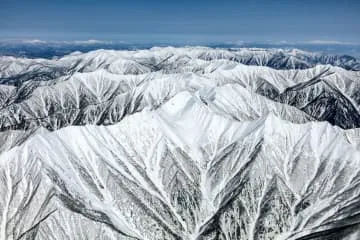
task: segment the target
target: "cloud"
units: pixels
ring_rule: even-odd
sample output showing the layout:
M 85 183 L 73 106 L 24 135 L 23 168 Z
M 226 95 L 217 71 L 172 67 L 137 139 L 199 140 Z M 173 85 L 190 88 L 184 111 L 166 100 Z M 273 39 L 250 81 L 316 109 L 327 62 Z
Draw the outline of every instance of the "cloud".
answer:
M 23 43 L 34 44 L 45 44 L 48 42 L 38 39 L 32 39 L 28 40 L 24 40 L 20 41 Z
M 92 39 L 88 39 L 90 40 L 79 40 L 71 42 L 71 41 L 67 43 L 80 44 L 90 44 L 88 45 L 97 44 L 113 44 L 113 42 L 111 41 L 107 41 Z
M 224 42 L 227 44 L 240 45 L 244 45 L 245 43 L 245 42 L 241 40 L 237 40 L 235 41 L 230 41 Z
M 305 41 L 302 43 L 306 44 L 323 45 L 356 45 L 356 43 L 350 42 L 341 41 L 333 40 L 313 40 L 309 41 Z
M 318 40 L 300 41 L 288 41 L 284 40 L 278 41 L 268 40 L 263 43 L 265 43 L 275 45 L 299 45 L 303 44 L 316 45 L 358 45 L 358 43 L 344 41 L 330 40 Z
M 57 40 L 51 40 L 47 41 L 38 39 L 0 39 L 0 43 L 15 44 L 47 44 L 52 45 L 50 44 L 63 45 L 88 45 L 109 44 L 117 44 L 126 43 L 123 41 L 115 41 L 99 40 L 95 39 L 83 40 L 63 41 Z
M 48 41 L 44 41 L 39 39 L 3 39 L 1 40 L 0 41 L 1 42 L 5 43 L 9 43 L 26 44 L 46 44 L 47 42 Z

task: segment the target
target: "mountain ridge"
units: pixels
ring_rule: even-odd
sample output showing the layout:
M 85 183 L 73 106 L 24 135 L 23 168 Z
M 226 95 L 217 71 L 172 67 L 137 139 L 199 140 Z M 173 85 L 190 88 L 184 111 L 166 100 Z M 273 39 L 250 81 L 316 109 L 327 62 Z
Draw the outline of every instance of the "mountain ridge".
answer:
M 280 70 L 265 66 L 250 66 L 234 61 L 234 50 L 202 48 L 154 48 L 149 50 L 127 51 L 100 51 L 73 55 L 54 60 L 19 60 L 21 64 L 0 61 L 0 143 L 0 206 L 0 239 L 42 239 L 53 240 L 94 239 L 107 240 L 118 239 L 215 240 L 246 239 L 251 240 L 294 239 L 332 239 L 351 240 L 360 235 L 359 201 L 360 185 L 360 131 L 358 118 L 360 103 L 357 93 L 360 87 L 360 72 L 329 65 L 318 65 L 305 69 L 287 69 L 281 59 L 273 66 L 282 66 Z M 259 64 L 265 50 L 256 50 L 259 55 L 251 60 Z M 240 50 L 241 54 L 252 54 L 254 50 Z M 22 62 L 32 62 L 28 66 Z

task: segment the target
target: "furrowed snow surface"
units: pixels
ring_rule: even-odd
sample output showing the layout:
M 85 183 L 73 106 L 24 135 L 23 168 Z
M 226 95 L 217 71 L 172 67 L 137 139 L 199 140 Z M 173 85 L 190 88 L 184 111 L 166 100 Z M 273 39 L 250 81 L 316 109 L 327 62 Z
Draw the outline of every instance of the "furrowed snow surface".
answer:
M 186 240 L 219 239 L 223 240 L 238 239 L 360 239 L 360 81 L 359 60 L 350 57 L 330 56 L 294 50 L 262 49 L 216 49 L 199 47 L 169 48 L 129 51 L 100 50 L 83 54 L 77 53 L 53 60 L 0 57 L 0 239 L 67 239 L 182 239 Z

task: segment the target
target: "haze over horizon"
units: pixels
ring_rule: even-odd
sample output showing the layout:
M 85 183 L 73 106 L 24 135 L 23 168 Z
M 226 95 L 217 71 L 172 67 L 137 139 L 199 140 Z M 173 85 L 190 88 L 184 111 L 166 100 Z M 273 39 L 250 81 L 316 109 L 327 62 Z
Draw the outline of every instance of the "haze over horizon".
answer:
M 5 0 L 0 2 L 0 12 L 2 20 L 0 24 L 0 39 L 38 39 L 46 41 L 68 41 L 93 39 L 102 40 L 148 42 L 172 42 L 176 43 L 199 42 L 223 42 L 250 41 L 267 42 L 306 42 L 318 44 L 327 43 L 345 44 L 352 43 L 360 43 L 360 31 L 358 27 L 360 20 L 360 4 L 357 0 L 337 1 L 311 1 L 307 0 L 299 2 L 282 0 L 272 1 L 229 1 L 222 3 L 215 1 L 193 1 L 185 0 L 180 3 L 159 0 L 155 1 L 105 1 L 99 2 L 91 0 L 87 1 L 81 0 L 70 2 L 56 0 L 49 2 L 40 0 L 28 1 L 13 1 Z

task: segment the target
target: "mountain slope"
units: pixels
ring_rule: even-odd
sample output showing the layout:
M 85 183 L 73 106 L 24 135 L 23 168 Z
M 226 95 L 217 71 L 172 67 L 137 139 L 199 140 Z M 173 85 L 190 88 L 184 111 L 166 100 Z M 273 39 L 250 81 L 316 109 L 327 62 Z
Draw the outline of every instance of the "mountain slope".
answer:
M 226 118 L 213 112 L 197 98 L 188 93 L 184 92 L 177 95 L 164 105 L 154 112 L 145 111 L 126 118 L 120 123 L 109 127 L 70 127 L 51 133 L 40 134 L 30 139 L 21 147 L 17 147 L 2 155 L 0 160 L 6 181 L 18 182 L 35 199 L 30 199 L 20 191 L 13 192 L 11 196 L 3 195 L 2 200 L 12 196 L 11 204 L 1 212 L 7 228 L 2 231 L 7 240 L 22 234 L 45 236 L 46 229 L 51 228 L 55 234 L 62 231 L 52 223 L 61 221 L 60 216 L 70 210 L 96 222 L 102 223 L 116 233 L 142 239 L 271 239 L 280 235 L 292 239 L 318 233 L 325 237 L 335 228 L 343 228 L 360 222 L 357 218 L 359 186 L 359 166 L 360 154 L 346 139 L 343 131 L 324 123 L 293 124 L 282 121 L 271 114 L 267 117 L 248 122 L 240 122 Z M 30 207 L 21 211 L 22 217 L 16 226 L 10 216 L 26 199 Z M 26 233 L 23 229 L 32 228 L 31 223 L 42 220 L 40 227 Z M 75 230 L 70 230 L 68 239 L 76 239 Z M 19 163 L 29 167 L 13 170 Z M 43 198 L 42 205 L 38 205 L 39 197 Z M 22 173 L 20 169 L 27 169 L 27 174 Z M 40 209 L 34 218 L 35 209 Z
M 76 53 L 57 59 L 25 59 L 4 57 L 0 61 L 0 239 L 12 240 L 31 239 L 42 240 L 111 239 L 222 240 L 245 239 L 253 240 L 294 239 L 357 239 L 360 234 L 360 184 L 360 100 L 360 71 L 346 70 L 345 64 L 356 64 L 356 59 L 345 63 L 336 58 L 293 50 L 230 49 L 190 48 L 155 48 L 148 50 L 124 51 L 110 51 L 100 50 L 84 54 Z

